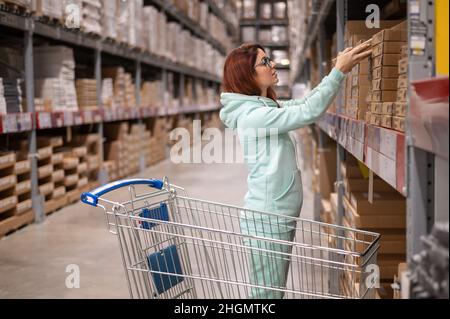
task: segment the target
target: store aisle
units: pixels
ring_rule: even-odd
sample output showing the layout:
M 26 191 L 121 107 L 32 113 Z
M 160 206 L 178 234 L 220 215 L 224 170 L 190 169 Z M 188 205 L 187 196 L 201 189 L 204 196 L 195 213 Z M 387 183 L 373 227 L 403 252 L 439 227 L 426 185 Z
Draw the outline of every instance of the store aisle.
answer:
M 129 298 L 117 241 L 115 237 L 107 232 L 102 211 L 79 203 L 49 216 L 43 224 L 30 226 L 0 241 L 0 298 Z M 164 176 L 171 176 L 171 182 L 187 189 L 189 196 L 229 204 L 241 206 L 246 190 L 246 169 L 244 164 L 215 164 L 211 165 L 199 164 L 174 164 L 167 160 L 146 171 L 139 177 L 160 178 Z M 75 264 L 80 268 L 80 289 L 67 289 L 66 284 L 66 266 Z M 312 213 L 312 196 L 309 189 L 305 186 L 305 205 L 302 217 L 309 218 Z M 118 198 L 125 199 L 127 195 L 126 190 L 117 194 Z M 232 146 L 227 144 L 224 151 L 230 151 Z

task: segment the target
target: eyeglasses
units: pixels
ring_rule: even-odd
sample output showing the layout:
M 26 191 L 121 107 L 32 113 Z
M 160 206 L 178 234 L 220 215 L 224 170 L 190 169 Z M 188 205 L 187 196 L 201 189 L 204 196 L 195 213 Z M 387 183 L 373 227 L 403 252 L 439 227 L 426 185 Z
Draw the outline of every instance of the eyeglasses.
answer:
M 272 68 L 272 64 L 273 60 L 269 57 L 265 56 L 261 61 L 259 64 L 255 65 L 255 69 L 260 66 L 265 66 L 271 68 Z

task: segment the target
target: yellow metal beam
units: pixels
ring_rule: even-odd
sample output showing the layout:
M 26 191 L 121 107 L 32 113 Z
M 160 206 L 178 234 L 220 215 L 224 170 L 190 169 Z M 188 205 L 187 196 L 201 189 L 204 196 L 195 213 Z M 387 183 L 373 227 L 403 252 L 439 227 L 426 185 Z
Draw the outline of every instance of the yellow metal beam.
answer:
M 449 0 L 435 0 L 436 18 L 435 43 L 436 41 L 436 71 L 437 75 L 449 75 Z

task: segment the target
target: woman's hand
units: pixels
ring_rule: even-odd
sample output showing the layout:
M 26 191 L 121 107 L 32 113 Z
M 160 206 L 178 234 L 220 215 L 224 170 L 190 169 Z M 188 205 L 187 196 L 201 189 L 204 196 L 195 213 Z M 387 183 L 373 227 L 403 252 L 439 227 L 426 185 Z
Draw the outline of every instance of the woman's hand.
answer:
M 361 44 L 354 48 L 348 48 L 339 54 L 336 60 L 335 68 L 344 73 L 345 74 L 349 73 L 355 66 L 363 60 L 369 57 L 372 53 L 370 40 Z

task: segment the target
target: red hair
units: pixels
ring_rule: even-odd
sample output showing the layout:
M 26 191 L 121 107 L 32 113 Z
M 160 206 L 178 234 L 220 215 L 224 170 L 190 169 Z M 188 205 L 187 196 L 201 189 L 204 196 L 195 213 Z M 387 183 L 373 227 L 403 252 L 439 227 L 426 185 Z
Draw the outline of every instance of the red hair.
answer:
M 235 93 L 254 96 L 258 96 L 261 95 L 261 90 L 255 79 L 256 73 L 254 66 L 255 65 L 258 53 L 258 48 L 265 52 L 265 50 L 260 44 L 243 44 L 243 45 L 235 49 L 227 56 L 224 67 L 224 71 L 223 88 L 225 93 Z M 273 88 L 269 87 L 267 91 L 267 97 L 275 101 L 276 103 L 276 94 Z

